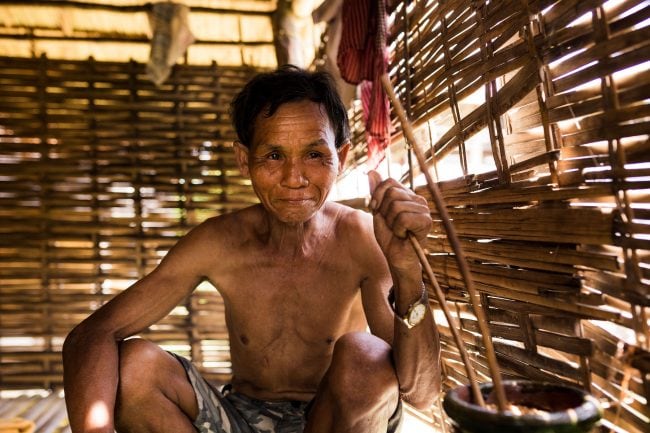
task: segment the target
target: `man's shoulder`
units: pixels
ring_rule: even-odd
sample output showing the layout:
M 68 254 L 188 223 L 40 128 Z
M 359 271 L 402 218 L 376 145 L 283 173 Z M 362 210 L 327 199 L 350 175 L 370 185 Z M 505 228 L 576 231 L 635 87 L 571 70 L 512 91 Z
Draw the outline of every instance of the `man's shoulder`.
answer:
M 373 216 L 368 212 L 337 203 L 333 203 L 332 209 L 338 210 L 339 215 L 336 226 L 336 242 L 338 243 L 339 251 L 345 251 L 346 258 L 356 264 L 364 273 L 371 273 L 375 271 L 377 262 L 382 256 L 381 252 L 375 238 L 373 224 Z
M 249 226 L 254 226 L 260 217 L 259 205 L 253 205 L 244 208 L 212 217 L 205 220 L 201 225 L 212 230 L 232 232 L 233 230 L 237 231 L 245 228 Z
M 255 205 L 249 207 L 216 216 L 211 217 L 202 222 L 195 230 L 201 233 L 201 237 L 205 240 L 209 240 L 214 241 L 218 244 L 222 243 L 229 244 L 228 239 L 241 239 L 247 237 L 247 234 L 255 229 L 259 224 L 259 211 Z
M 335 202 L 328 202 L 331 215 L 336 215 L 337 221 L 337 231 L 341 232 L 345 234 L 349 233 L 350 235 L 357 236 L 362 232 L 372 233 L 372 215 L 362 210 L 351 207 L 347 205 Z

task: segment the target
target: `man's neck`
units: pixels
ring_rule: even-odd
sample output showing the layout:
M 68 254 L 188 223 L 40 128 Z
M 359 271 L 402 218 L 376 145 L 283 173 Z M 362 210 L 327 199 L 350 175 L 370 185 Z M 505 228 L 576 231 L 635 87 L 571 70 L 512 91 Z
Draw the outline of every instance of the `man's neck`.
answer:
M 302 258 L 307 256 L 313 251 L 313 247 L 316 243 L 315 240 L 327 235 L 332 228 L 327 225 L 325 214 L 325 206 L 316 213 L 309 220 L 297 223 L 287 223 L 279 220 L 269 213 L 266 213 L 265 241 L 268 246 L 280 256 L 294 258 Z

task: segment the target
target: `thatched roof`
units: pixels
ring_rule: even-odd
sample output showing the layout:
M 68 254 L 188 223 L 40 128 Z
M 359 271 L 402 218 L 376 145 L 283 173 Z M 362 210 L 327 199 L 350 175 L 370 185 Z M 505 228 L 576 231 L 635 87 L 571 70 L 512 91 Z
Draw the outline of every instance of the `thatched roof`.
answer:
M 49 58 L 84 60 L 91 56 L 100 61 L 127 61 L 132 59 L 141 62 L 147 62 L 150 50 L 151 30 L 148 17 L 152 4 L 141 0 L 57 0 L 53 1 L 0 1 L 0 56 L 25 57 L 39 56 L 45 53 Z M 236 66 L 271 67 L 276 64 L 273 42 L 272 15 L 277 5 L 277 0 L 177 0 L 191 9 L 188 18 L 189 27 L 196 40 L 187 50 L 187 60 L 188 64 L 210 64 L 213 60 L 221 65 Z

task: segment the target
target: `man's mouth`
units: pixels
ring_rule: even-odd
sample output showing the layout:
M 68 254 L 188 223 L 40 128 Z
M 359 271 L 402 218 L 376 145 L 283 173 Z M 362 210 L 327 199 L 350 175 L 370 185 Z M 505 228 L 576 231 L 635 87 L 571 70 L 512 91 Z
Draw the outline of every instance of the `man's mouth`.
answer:
M 277 200 L 281 202 L 290 205 L 301 205 L 311 201 L 313 200 L 309 197 L 287 197 L 285 198 L 281 198 Z

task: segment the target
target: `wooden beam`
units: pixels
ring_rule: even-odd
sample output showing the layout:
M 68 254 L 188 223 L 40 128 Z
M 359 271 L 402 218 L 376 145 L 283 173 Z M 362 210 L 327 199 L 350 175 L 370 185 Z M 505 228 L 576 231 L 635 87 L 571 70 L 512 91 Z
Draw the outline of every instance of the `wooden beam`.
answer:
M 0 39 L 30 40 L 35 41 L 41 40 L 46 41 L 96 42 L 131 43 L 150 43 L 150 39 L 144 35 L 135 37 L 123 36 L 116 34 L 106 34 L 99 36 L 81 36 L 47 35 L 38 35 L 27 33 L 19 34 L 0 34 Z M 248 46 L 259 46 L 272 45 L 274 41 L 238 41 L 216 40 L 195 40 L 192 45 L 225 45 Z
M 68 0 L 36 1 L 22 0 L 24 1 L 0 0 L 0 5 L 7 6 L 55 7 L 69 7 L 81 9 L 89 9 L 102 10 L 122 13 L 145 12 L 151 9 L 152 3 L 147 2 L 139 5 L 121 6 L 117 5 L 92 3 Z M 248 15 L 255 15 L 270 16 L 273 11 L 259 11 L 243 9 L 209 8 L 211 7 L 190 7 L 191 12 L 221 14 Z

